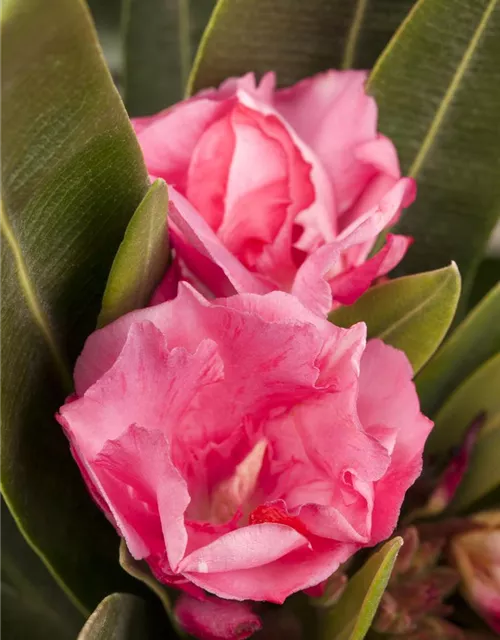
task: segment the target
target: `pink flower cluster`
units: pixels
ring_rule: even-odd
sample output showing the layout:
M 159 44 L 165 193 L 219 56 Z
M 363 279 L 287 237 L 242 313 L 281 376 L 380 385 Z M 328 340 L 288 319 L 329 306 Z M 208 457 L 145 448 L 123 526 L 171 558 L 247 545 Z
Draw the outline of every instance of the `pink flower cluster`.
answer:
M 364 72 L 329 72 L 276 92 L 272 73 L 265 76 L 258 87 L 250 75 L 205 92 L 158 115 L 134 123 L 151 177 L 163 177 L 170 186 L 169 228 L 175 259 L 148 308 L 128 314 L 90 336 L 75 368 L 75 392 L 58 415 L 89 489 L 136 559 L 146 559 L 158 580 L 187 592 L 179 602 L 178 617 L 189 631 L 205 638 L 244 638 L 260 627 L 259 619 L 244 604 L 234 603 L 234 616 L 223 612 L 215 598 L 283 602 L 290 594 L 320 584 L 357 550 L 387 538 L 394 529 L 405 493 L 421 471 L 423 445 L 433 424 L 421 414 L 407 356 L 377 340 L 367 341 L 363 322 L 342 330 L 325 319 L 332 306 L 351 303 L 402 258 L 410 239 L 388 235 L 385 247 L 369 258 L 378 234 L 393 222 L 414 197 L 413 181 L 401 177 L 393 143 L 376 132 L 376 103 L 364 93 Z
M 257 87 L 252 74 L 225 82 L 218 90 L 208 90 L 154 117 L 137 119 L 134 124 L 151 177 L 162 177 L 170 186 L 170 232 L 176 252 L 179 277 L 192 280 L 217 297 L 246 292 L 264 294 L 277 289 L 293 293 L 311 309 L 321 314 L 329 312 L 333 302 L 350 304 L 369 287 L 374 280 L 390 271 L 402 258 L 412 239 L 389 234 L 384 247 L 375 256 L 368 258 L 379 233 L 396 221 L 403 207 L 411 203 L 416 193 L 413 180 L 401 177 L 395 148 L 387 138 L 377 133 L 377 104 L 364 92 L 365 72 L 328 72 L 306 80 L 288 89 L 274 91 L 274 74 L 267 74 Z M 155 300 L 164 300 L 173 296 L 171 272 Z

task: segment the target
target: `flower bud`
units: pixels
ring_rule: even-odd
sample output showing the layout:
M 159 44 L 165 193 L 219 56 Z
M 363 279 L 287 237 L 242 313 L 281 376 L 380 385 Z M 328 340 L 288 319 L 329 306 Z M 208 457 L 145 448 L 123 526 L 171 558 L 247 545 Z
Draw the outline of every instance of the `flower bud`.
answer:
M 478 528 L 456 536 L 451 542 L 451 553 L 461 577 L 463 594 L 470 604 L 496 632 L 500 632 L 500 511 L 482 512 L 471 519 L 479 525 Z

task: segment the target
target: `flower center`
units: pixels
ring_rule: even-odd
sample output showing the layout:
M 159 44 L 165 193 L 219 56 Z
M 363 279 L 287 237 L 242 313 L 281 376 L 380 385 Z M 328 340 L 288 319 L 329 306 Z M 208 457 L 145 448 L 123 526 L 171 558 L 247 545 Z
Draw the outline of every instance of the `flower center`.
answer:
M 255 445 L 242 462 L 237 465 L 232 476 L 219 483 L 212 493 L 211 508 L 211 521 L 218 524 L 226 522 L 231 519 L 234 515 L 243 505 L 249 501 L 256 487 L 259 474 L 260 474 L 268 444 L 266 439 L 261 439 Z

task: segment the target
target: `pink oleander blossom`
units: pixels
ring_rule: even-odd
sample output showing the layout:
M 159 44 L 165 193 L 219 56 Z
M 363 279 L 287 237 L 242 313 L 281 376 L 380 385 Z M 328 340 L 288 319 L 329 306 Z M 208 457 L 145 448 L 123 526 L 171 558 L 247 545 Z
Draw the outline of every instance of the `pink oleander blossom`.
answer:
M 412 379 L 412 370 L 405 354 L 377 340 L 366 342 L 363 322 L 348 329 L 339 328 L 308 310 L 296 297 L 279 291 L 264 295 L 245 294 L 209 301 L 184 282 L 174 300 L 127 314 L 89 337 L 75 368 L 75 395 L 61 408 L 59 416 L 88 487 L 136 559 L 145 559 L 159 580 L 200 596 L 204 590 L 226 599 L 282 601 L 292 593 L 321 583 L 358 549 L 378 543 L 392 533 L 406 491 L 420 473 L 423 447 L 432 423 L 421 414 Z
M 239 292 L 264 293 L 279 289 L 295 294 L 314 312 L 325 315 L 335 304 L 351 304 L 378 278 L 388 273 L 403 257 L 412 239 L 389 234 L 383 247 L 369 258 L 378 234 L 397 220 L 403 207 L 409 206 L 415 195 L 414 181 L 401 176 L 396 151 L 390 140 L 377 132 L 377 109 L 375 101 L 365 93 L 365 71 L 328 71 L 303 81 L 287 89 L 275 90 L 274 74 L 268 72 L 257 86 L 253 74 L 227 80 L 217 89 L 207 90 L 154 116 L 135 119 L 133 123 L 151 176 L 163 178 L 170 186 L 170 228 L 179 272 L 203 291 L 221 297 Z M 172 297 L 172 274 L 153 298 L 155 303 Z

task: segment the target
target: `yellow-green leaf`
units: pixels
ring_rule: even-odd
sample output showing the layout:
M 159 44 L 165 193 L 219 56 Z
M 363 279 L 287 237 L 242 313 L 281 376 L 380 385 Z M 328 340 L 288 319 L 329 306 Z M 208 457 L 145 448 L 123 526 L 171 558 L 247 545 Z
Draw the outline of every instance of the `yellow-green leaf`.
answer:
M 444 452 L 461 443 L 467 428 L 479 414 L 485 413 L 487 423 L 500 413 L 500 353 L 498 353 L 477 370 L 458 387 L 436 415 L 435 424 L 427 442 L 426 451 L 430 453 Z
M 167 224 L 168 198 L 167 186 L 163 180 L 157 180 L 150 188 L 134 214 L 128 226 L 113 263 L 108 280 L 98 321 L 98 325 L 102 327 L 130 311 L 146 306 L 156 286 L 164 275 L 168 262 L 168 247 Z
M 440 405 L 453 390 L 469 375 L 478 367 L 500 350 L 500 284 L 498 284 L 477 306 L 457 328 L 419 374 L 416 379 L 416 384 L 421 403 L 422 410 L 428 415 L 433 415 Z
M 444 337 L 454 316 L 460 293 L 460 273 L 453 262 L 450 266 L 434 271 L 396 279 L 374 287 L 369 290 L 353 305 L 341 307 L 330 314 L 329 319 L 338 326 L 348 327 L 359 321 L 366 321 L 369 338 L 379 338 L 388 344 L 404 351 L 416 372 L 423 366 L 435 351 Z
M 403 543 L 402 538 L 397 537 L 384 544 L 349 581 L 345 590 L 340 599 L 327 615 L 322 625 L 320 640 L 362 640 L 368 631 L 388 582 L 397 556 Z
M 78 636 L 78 640 L 150 640 L 152 636 L 148 620 L 146 603 L 136 596 L 122 593 L 116 593 L 106 597 L 92 614 Z
M 134 559 L 129 552 L 124 540 L 122 540 L 120 545 L 119 560 L 121 566 L 126 572 L 146 585 L 152 592 L 156 594 L 162 603 L 166 612 L 171 615 L 172 611 L 172 607 L 169 594 L 166 586 L 159 583 L 153 575 L 148 565 L 145 561 L 139 561 Z
M 473 449 L 466 471 L 463 477 L 450 505 L 450 512 L 462 512 L 470 509 L 477 502 L 500 487 L 500 466 L 499 462 L 500 440 L 500 411 L 488 421 L 481 431 Z

